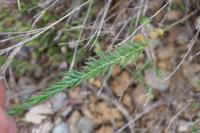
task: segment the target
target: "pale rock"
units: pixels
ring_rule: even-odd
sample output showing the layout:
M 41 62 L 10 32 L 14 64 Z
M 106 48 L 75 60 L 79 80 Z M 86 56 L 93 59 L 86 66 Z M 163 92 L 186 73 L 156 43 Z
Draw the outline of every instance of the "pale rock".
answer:
M 188 131 L 189 127 L 189 123 L 185 122 L 186 121 L 181 121 L 179 122 L 178 131 L 181 133 L 189 132 Z
M 77 125 L 77 127 L 79 131 L 79 133 L 92 133 L 93 131 L 94 125 L 93 121 L 86 117 L 81 117 Z
M 51 132 L 54 133 L 69 133 L 69 127 L 67 123 L 63 122 L 60 123 L 54 127 L 53 131 Z
M 49 122 L 51 121 L 47 121 L 39 125 L 39 127 L 36 127 L 32 128 L 32 133 L 50 133 L 50 131 L 51 131 L 53 127 L 53 123 Z
M 48 115 L 53 114 L 53 112 L 50 107 L 46 104 L 42 104 L 37 106 L 36 106 L 32 108 L 25 114 L 25 118 L 23 118 L 24 121 L 29 122 L 35 124 L 39 124 L 44 120 L 46 119 Z
M 69 120 L 70 126 L 69 124 L 70 133 L 78 133 L 78 131 L 77 124 L 81 117 L 81 115 L 79 111 L 74 111 L 70 116 L 68 122 Z
M 73 110 L 74 109 L 70 106 L 68 107 L 64 110 L 62 111 L 61 116 L 63 117 L 67 117 Z
M 52 107 L 53 111 L 56 112 L 62 107 L 63 107 L 67 99 L 67 95 L 63 92 L 57 94 L 51 99 Z

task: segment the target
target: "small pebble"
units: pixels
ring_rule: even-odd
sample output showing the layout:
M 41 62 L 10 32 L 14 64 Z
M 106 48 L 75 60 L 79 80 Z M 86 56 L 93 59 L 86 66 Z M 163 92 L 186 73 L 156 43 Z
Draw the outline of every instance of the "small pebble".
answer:
M 65 103 L 67 99 L 67 95 L 63 92 L 62 92 L 60 93 L 59 93 L 52 98 L 52 107 L 53 111 L 57 112 L 62 106 L 63 108 L 63 106 Z
M 54 133 L 69 133 L 69 127 L 67 123 L 63 122 L 60 123 L 54 127 L 53 131 L 51 132 Z
M 189 124 L 188 123 L 184 121 L 180 121 L 179 124 L 178 131 L 182 133 L 188 132 L 189 126 Z
M 72 112 L 73 108 L 70 106 L 66 108 L 61 114 L 61 116 L 65 118 L 66 117 Z
M 94 124 L 90 119 L 86 117 L 84 117 L 80 118 L 80 119 L 77 126 L 78 126 L 78 129 L 79 133 L 92 133 L 93 132 Z

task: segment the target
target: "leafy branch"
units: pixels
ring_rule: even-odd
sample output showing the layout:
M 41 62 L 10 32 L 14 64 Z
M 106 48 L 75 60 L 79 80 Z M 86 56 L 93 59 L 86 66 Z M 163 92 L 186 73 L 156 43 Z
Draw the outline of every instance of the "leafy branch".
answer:
M 140 43 L 131 42 L 127 42 L 127 43 L 116 48 L 115 52 L 109 52 L 106 54 L 102 54 L 104 53 L 98 54 L 100 59 L 90 58 L 89 60 L 86 64 L 86 65 L 83 69 L 83 71 L 77 71 L 73 70 L 68 72 L 65 74 L 63 79 L 50 87 L 46 89 L 40 94 L 32 97 L 23 103 L 19 105 L 14 106 L 9 112 L 10 115 L 17 115 L 22 113 L 23 111 L 28 109 L 33 106 L 43 102 L 45 101 L 54 95 L 62 91 L 67 88 L 72 89 L 82 83 L 92 78 L 102 75 L 107 71 L 113 66 L 117 64 L 119 64 L 122 66 L 126 66 L 128 63 L 136 61 L 144 50 L 147 45 L 147 41 L 144 41 Z

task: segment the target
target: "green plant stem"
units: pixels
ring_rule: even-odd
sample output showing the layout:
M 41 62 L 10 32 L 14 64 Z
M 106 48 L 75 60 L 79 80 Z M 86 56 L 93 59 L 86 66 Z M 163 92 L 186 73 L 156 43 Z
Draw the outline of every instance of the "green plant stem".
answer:
M 137 43 L 129 42 L 123 45 L 116 48 L 115 52 L 109 52 L 105 55 L 101 55 L 98 60 L 93 58 L 90 58 L 83 70 L 84 71 L 77 71 L 73 70 L 68 72 L 64 74 L 64 78 L 60 81 L 48 88 L 38 95 L 32 97 L 23 103 L 15 106 L 9 111 L 10 116 L 11 115 L 17 115 L 22 113 L 33 106 L 41 103 L 45 101 L 54 95 L 62 91 L 67 88 L 69 89 L 73 89 L 73 88 L 90 79 L 104 74 L 105 72 L 109 70 L 109 68 L 117 64 L 124 66 L 131 62 L 136 61 L 144 50 L 148 43 L 146 41 L 142 43 Z

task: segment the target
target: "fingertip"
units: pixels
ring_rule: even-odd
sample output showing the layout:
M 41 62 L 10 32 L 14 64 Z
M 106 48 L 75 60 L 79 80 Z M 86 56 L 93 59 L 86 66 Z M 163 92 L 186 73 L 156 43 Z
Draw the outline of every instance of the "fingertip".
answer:
M 16 123 L 13 119 L 13 118 L 7 115 L 5 111 L 1 108 L 0 109 L 0 133 L 17 133 L 17 130 Z
M 8 133 L 9 129 L 9 123 L 7 115 L 6 115 L 4 110 L 1 108 L 0 109 L 0 129 L 2 133 Z
M 9 129 L 9 133 L 17 133 L 17 131 L 16 122 L 13 120 L 14 119 L 9 116 L 9 122 L 10 124 Z

